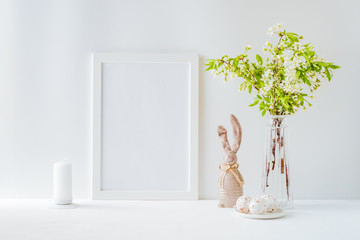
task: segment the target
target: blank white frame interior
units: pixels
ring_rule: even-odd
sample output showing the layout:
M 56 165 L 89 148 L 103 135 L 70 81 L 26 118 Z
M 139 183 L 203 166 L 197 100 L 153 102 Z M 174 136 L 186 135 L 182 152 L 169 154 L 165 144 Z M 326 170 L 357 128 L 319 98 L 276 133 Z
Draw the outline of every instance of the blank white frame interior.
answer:
M 199 87 L 198 64 L 198 56 L 194 54 L 100 54 L 94 53 L 93 58 L 93 134 L 92 199 L 174 200 L 198 200 L 198 91 Z

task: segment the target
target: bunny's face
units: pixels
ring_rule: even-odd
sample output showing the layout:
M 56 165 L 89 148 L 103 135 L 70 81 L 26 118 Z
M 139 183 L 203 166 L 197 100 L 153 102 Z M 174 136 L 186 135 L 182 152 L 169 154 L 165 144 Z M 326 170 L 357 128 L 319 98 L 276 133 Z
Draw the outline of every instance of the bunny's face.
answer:
M 235 152 L 231 151 L 227 153 L 226 153 L 224 157 L 224 162 L 230 165 L 232 165 L 236 163 L 237 161 L 237 157 Z

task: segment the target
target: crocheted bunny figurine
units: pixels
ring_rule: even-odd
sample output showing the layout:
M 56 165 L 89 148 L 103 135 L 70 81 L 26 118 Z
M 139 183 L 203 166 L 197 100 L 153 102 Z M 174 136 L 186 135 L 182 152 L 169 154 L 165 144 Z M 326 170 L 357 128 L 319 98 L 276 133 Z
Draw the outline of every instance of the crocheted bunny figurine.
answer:
M 218 207 L 231 208 L 235 205 L 238 198 L 243 195 L 243 186 L 244 182 L 243 178 L 238 169 L 237 157 L 236 154 L 239 149 L 241 143 L 242 131 L 241 126 L 238 120 L 235 116 L 231 114 L 230 119 L 231 124 L 233 129 L 234 143 L 231 149 L 227 137 L 227 130 L 222 126 L 218 126 L 218 135 L 221 140 L 222 146 L 225 152 L 224 158 L 224 162 L 218 166 L 221 171 L 221 174 L 219 178 L 219 189 L 218 194 L 219 200 Z

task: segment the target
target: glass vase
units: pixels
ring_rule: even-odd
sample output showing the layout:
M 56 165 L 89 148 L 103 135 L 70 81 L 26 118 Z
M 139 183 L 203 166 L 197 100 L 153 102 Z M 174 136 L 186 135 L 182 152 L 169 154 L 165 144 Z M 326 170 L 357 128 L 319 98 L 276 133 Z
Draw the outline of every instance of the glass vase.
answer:
M 288 154 L 288 141 L 286 119 L 284 115 L 270 116 L 268 124 L 266 128 L 265 158 L 265 163 L 263 175 L 263 193 L 274 197 L 280 203 L 280 207 L 285 208 L 291 208 L 293 205 L 293 200 L 291 188 L 289 159 Z

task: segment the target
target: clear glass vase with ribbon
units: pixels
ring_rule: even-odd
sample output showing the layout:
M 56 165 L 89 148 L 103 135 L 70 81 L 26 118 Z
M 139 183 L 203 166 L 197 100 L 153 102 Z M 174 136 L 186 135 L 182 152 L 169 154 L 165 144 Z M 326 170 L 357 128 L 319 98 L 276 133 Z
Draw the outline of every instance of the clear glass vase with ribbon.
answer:
M 286 115 L 271 115 L 266 130 L 265 158 L 264 162 L 263 181 L 263 193 L 276 198 L 282 208 L 291 208 L 293 205 L 293 198 L 291 188 L 290 171 L 290 167 L 288 149 L 288 134 L 286 120 Z

